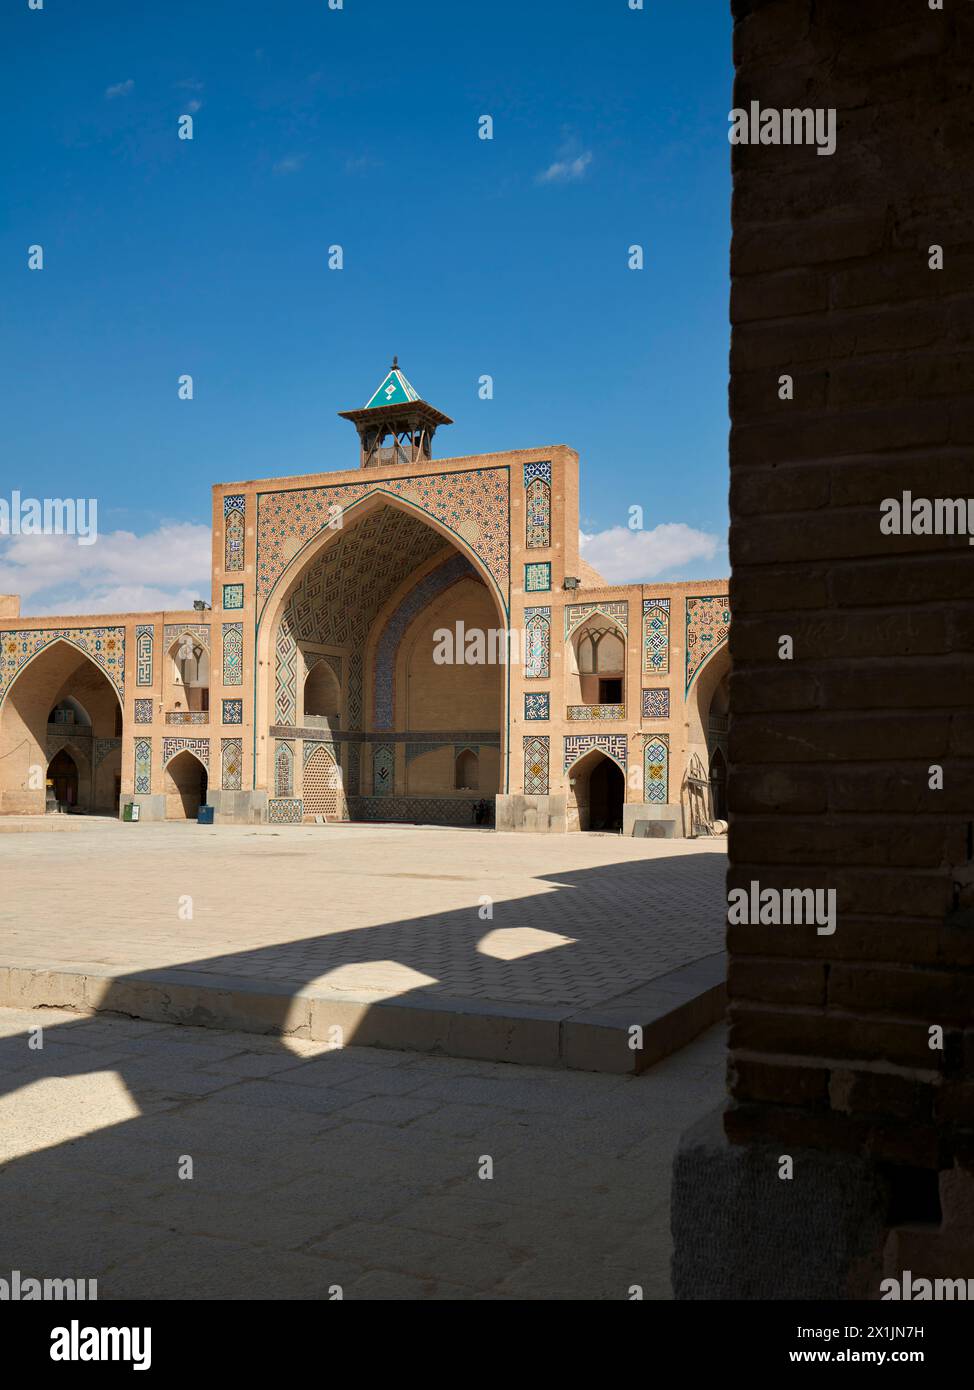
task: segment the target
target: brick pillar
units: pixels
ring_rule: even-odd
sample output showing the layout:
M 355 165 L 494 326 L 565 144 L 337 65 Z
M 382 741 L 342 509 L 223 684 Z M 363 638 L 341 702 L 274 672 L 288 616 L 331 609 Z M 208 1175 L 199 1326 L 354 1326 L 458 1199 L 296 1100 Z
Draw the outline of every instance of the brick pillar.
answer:
M 735 108 L 835 108 L 837 144 L 830 156 L 809 145 L 735 145 L 731 271 L 731 677 L 729 887 L 835 889 L 838 924 L 830 936 L 809 925 L 731 925 L 729 1103 L 722 1116 L 685 1137 L 674 1175 L 675 1285 L 678 1297 L 879 1297 L 879 1279 L 909 1267 L 915 1275 L 974 1278 L 974 549 L 965 535 L 883 534 L 884 499 L 974 499 L 974 6 L 963 0 L 814 0 L 734 0 Z M 781 1156 L 792 1157 L 794 1177 L 778 1177 Z M 778 655 L 783 637 L 793 639 L 793 660 Z M 943 1029 L 943 1047 L 930 1047 L 932 1028 Z

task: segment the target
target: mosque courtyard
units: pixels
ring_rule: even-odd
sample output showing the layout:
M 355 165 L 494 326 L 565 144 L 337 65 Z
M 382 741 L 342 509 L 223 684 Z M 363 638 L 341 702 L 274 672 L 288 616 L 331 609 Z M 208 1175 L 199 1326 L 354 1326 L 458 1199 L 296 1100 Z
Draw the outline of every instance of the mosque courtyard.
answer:
M 456 1053 L 499 1060 L 620 1071 L 641 1068 L 625 1029 L 660 1017 L 675 990 L 685 1002 L 722 980 L 724 840 L 643 840 L 610 835 L 537 835 L 410 826 L 199 826 L 194 823 L 130 825 L 82 817 L 6 818 L 0 838 L 0 1005 L 111 1010 L 162 1022 L 182 1022 Z M 599 1028 L 614 1029 L 621 1046 L 613 1057 L 599 1059 Z M 719 1015 L 714 1012 L 680 1037 L 681 1042 Z
M 639 841 L 610 835 L 540 836 L 413 827 L 208 827 L 70 819 L 51 832 L 52 818 L 0 833 L 0 1207 L 0 1268 L 26 1276 L 98 1279 L 98 1298 L 669 1298 L 669 1170 L 680 1131 L 721 1102 L 724 1038 L 710 977 L 722 966 L 724 850 L 721 841 Z M 652 1016 L 681 1026 L 643 1066 L 619 1065 L 617 1043 L 652 993 Z M 316 1006 L 352 1022 L 340 1033 L 314 1026 Z M 588 1021 L 571 1044 L 571 1021 Z

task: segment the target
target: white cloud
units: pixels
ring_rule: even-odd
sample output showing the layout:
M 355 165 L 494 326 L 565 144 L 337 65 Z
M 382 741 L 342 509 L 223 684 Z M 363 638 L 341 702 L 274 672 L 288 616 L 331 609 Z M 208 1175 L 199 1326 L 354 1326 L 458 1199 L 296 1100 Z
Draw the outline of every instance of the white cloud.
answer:
M 0 593 L 21 594 L 23 612 L 32 616 L 55 614 L 88 614 L 166 609 L 190 609 L 195 598 L 210 599 L 211 533 L 209 526 L 189 523 L 166 524 L 141 537 L 124 530 L 100 534 L 93 545 L 79 545 L 73 536 L 22 536 L 0 539 Z
M 110 99 L 129 94 L 133 89 L 135 85 L 134 80 L 130 78 L 123 82 L 108 87 L 105 92 L 105 98 Z
M 579 533 L 580 553 L 585 560 L 610 583 L 632 583 L 650 581 L 664 574 L 672 578 L 677 577 L 674 573 L 693 563 L 705 562 L 712 563 L 724 553 L 725 545 L 719 537 L 692 528 L 684 523 L 663 523 L 650 530 L 634 531 L 622 526 L 591 534 Z
M 273 167 L 273 174 L 289 174 L 297 172 L 301 169 L 306 157 L 304 154 L 291 154 L 278 161 Z
M 543 183 L 575 181 L 583 177 L 593 158 L 591 151 L 584 151 L 578 155 L 561 159 L 552 163 L 548 168 L 537 175 L 537 181 Z

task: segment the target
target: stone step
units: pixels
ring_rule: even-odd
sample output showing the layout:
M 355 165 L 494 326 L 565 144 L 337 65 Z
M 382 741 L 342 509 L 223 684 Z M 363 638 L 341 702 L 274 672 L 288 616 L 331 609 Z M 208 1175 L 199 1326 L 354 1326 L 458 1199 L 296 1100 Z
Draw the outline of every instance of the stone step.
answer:
M 682 1047 L 724 1015 L 726 957 L 721 951 L 659 977 L 591 1008 L 498 1002 L 421 993 L 380 1000 L 325 988 L 295 991 L 284 984 L 182 969 L 145 970 L 116 976 L 78 968 L 18 966 L 0 967 L 0 1006 L 22 1009 L 67 1008 L 83 1013 L 105 1012 L 154 1021 L 302 1038 L 345 1045 L 385 1047 L 484 1060 L 635 1075 Z

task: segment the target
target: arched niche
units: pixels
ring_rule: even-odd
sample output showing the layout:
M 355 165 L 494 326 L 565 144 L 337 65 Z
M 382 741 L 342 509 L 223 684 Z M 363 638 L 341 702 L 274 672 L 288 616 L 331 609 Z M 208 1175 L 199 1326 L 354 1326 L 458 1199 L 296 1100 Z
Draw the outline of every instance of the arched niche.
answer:
M 570 637 L 566 673 L 568 706 L 625 705 L 626 634 L 618 623 L 600 612 L 595 612 L 576 628 Z

